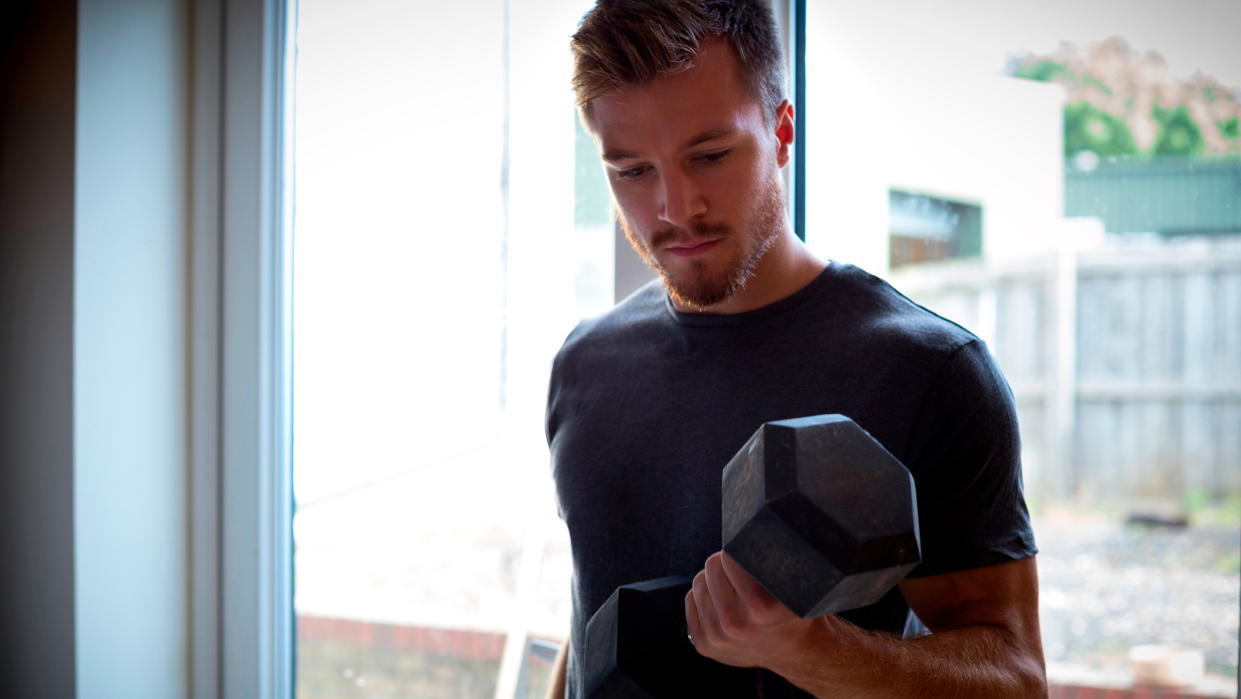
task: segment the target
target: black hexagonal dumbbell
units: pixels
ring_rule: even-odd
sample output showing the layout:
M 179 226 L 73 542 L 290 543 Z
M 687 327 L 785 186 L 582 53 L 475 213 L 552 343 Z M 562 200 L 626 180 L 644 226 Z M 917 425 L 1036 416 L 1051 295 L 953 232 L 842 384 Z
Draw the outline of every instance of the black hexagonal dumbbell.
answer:
M 723 549 L 782 603 L 803 618 L 845 611 L 875 603 L 921 560 L 914 481 L 907 469 L 878 442 L 852 420 L 841 415 L 824 415 L 764 423 L 725 467 L 723 477 Z
M 883 446 L 849 418 L 838 414 L 765 422 L 726 465 L 723 474 L 723 549 L 778 599 L 802 618 L 839 612 L 875 603 L 921 560 L 914 484 L 910 473 Z M 755 671 L 728 667 L 697 655 L 686 638 L 683 600 L 690 587 L 690 580 L 667 578 L 619 587 L 588 622 L 585 652 L 586 695 L 593 698 L 734 697 L 757 696 Z

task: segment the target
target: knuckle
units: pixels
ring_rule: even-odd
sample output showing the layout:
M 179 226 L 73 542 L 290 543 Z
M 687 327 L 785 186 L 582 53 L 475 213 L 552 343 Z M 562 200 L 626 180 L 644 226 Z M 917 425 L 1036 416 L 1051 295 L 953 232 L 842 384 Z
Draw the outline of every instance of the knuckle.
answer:
M 744 619 L 734 611 L 729 609 L 721 609 L 718 613 L 719 627 L 724 636 L 729 637 L 735 637 L 743 635 L 746 625 Z
M 770 600 L 764 596 L 752 590 L 737 593 L 742 602 L 747 608 L 759 611 L 766 611 L 770 606 Z
M 707 593 L 707 581 L 705 572 L 699 572 L 693 579 L 690 593 L 697 599 L 701 599 L 703 595 Z

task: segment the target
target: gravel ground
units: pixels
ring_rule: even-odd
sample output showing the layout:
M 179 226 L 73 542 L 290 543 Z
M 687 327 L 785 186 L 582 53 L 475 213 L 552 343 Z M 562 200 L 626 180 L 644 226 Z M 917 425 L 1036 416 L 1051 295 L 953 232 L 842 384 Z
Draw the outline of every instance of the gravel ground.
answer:
M 1063 667 L 1115 677 L 1129 674 L 1127 651 L 1134 645 L 1154 643 L 1169 644 L 1201 650 L 1213 684 L 1228 683 L 1235 689 L 1237 676 L 1239 603 L 1241 596 L 1241 527 L 1228 516 L 1194 518 L 1192 525 L 1182 528 L 1124 525 L 1124 515 L 1060 513 L 1035 518 L 1035 533 L 1040 550 L 1039 561 L 1042 633 L 1049 669 Z
M 468 487 L 454 482 L 430 490 L 411 479 L 408 487 L 393 486 L 330 502 L 298 515 L 298 613 L 400 624 L 503 631 L 518 607 L 535 634 L 558 638 L 568 626 L 568 582 L 571 564 L 567 536 L 558 520 L 550 525 L 538 583 L 529 590 L 523 606 L 517 603 L 517 565 L 523 546 L 520 518 L 504 508 L 509 483 L 493 484 L 497 500 L 477 503 L 466 529 L 444 527 L 445 514 L 437 505 L 456 502 L 441 495 Z M 1039 553 L 1041 621 L 1049 678 L 1055 682 L 1124 687 L 1132 681 L 1127 652 L 1135 645 L 1158 643 L 1185 646 L 1202 651 L 1209 677 L 1199 693 L 1214 696 L 1236 696 L 1241 583 L 1241 506 L 1231 512 L 1194 516 L 1190 527 L 1176 529 L 1124 525 L 1124 512 L 1045 510 L 1034 521 Z M 315 663 L 309 661 L 298 672 L 310 671 Z M 555 512 L 550 504 L 539 511 Z

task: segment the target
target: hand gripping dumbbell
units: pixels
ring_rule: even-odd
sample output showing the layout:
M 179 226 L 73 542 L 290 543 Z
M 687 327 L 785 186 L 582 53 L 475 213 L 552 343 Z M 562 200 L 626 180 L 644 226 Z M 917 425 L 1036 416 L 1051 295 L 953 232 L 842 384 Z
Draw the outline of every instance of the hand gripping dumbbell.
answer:
M 921 560 L 914 481 L 903 465 L 861 427 L 841 414 L 765 422 L 729 461 L 723 472 L 723 549 L 781 603 L 804 619 L 874 604 Z M 691 582 L 682 577 L 648 581 L 618 588 L 591 618 L 586 629 L 584 678 L 587 695 L 593 699 L 683 697 L 688 696 L 755 697 L 754 671 L 726 666 L 704 658 L 693 649 L 685 631 L 684 600 Z

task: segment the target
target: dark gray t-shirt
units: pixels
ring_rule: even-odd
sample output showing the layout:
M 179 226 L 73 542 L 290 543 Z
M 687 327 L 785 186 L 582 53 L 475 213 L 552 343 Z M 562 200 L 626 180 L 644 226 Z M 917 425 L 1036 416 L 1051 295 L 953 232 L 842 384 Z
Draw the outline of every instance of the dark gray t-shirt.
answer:
M 828 413 L 846 414 L 876 438 L 910 470 L 916 483 L 923 562 L 910 573 L 911 578 L 964 570 L 1025 558 L 1036 552 L 1021 483 L 1018 430 L 1011 392 L 981 340 L 912 302 L 881 280 L 853 266 L 831 263 L 813 282 L 792 295 L 764 308 L 733 315 L 687 314 L 674 311 L 660 282 L 651 282 L 602 317 L 582 322 L 568 337 L 553 363 L 547 411 L 547 432 L 560 511 L 570 533 L 574 566 L 567 697 L 581 696 L 581 661 L 586 621 L 618 585 L 671 575 L 694 576 L 721 545 L 721 473 L 726 462 L 763 422 Z M 897 588 L 874 605 L 840 615 L 862 627 L 900 634 L 905 628 L 909 609 Z

